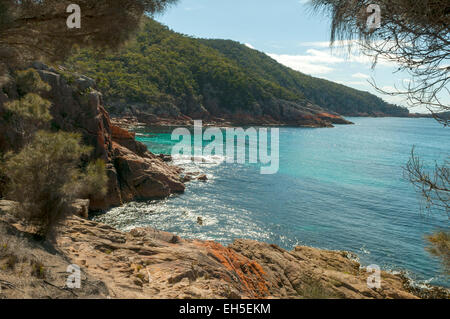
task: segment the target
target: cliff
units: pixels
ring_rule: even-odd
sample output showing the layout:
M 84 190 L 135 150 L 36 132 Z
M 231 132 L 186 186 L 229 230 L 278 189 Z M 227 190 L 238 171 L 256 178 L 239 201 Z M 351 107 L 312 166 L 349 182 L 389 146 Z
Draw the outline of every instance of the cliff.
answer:
M 367 286 L 368 273 L 347 252 L 331 251 L 299 246 L 292 251 L 287 251 L 274 245 L 248 240 L 236 240 L 232 245 L 225 247 L 215 242 L 183 239 L 175 235 L 150 228 L 138 228 L 126 233 L 118 231 L 108 226 L 73 215 L 68 216 L 56 227 L 53 242 L 37 242 L 27 232 L 27 228 L 11 214 L 12 202 L 0 201 L 0 267 L 1 297 L 8 298 L 218 298 L 416 298 L 404 277 L 384 272 L 381 273 L 381 289 L 372 289 Z M 66 269 L 69 264 L 79 265 L 82 273 L 81 288 L 71 290 L 66 287 L 65 280 L 68 275 Z M 448 297 L 448 292 L 441 289 L 429 290 L 430 297 Z M 33 251 L 32 257 L 26 252 Z
M 170 165 L 147 150 L 146 146 L 134 140 L 134 135 L 112 124 L 108 113 L 104 108 L 102 94 L 95 89 L 96 84 L 93 80 L 87 77 L 66 72 L 62 69 L 56 69 L 40 63 L 34 63 L 33 67 L 37 70 L 42 79 L 51 86 L 51 91 L 41 95 L 52 103 L 51 110 L 52 119 L 51 126 L 53 130 L 63 130 L 82 134 L 84 144 L 94 147 L 90 159 L 102 159 L 106 164 L 108 180 L 108 191 L 105 197 L 90 198 L 91 210 L 101 210 L 120 205 L 125 202 L 134 200 L 166 197 L 172 193 L 183 192 L 185 187 L 180 178 L 180 169 Z M 13 149 L 16 142 L 15 137 L 6 131 L 6 125 L 2 125 L 5 120 L 3 104 L 17 96 L 14 79 L 5 71 L 4 81 L 0 83 L 2 89 L 0 93 L 0 153 Z

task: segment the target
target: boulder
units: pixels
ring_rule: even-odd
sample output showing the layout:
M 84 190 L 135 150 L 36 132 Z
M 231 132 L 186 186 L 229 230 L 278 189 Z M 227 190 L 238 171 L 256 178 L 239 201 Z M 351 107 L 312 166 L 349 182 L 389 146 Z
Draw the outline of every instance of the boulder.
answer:
M 125 147 L 113 142 L 114 156 L 114 163 L 118 173 L 118 179 L 121 186 L 122 194 L 122 198 L 129 201 L 136 199 L 163 198 L 173 193 L 184 191 L 185 187 L 181 181 L 179 169 L 174 167 L 169 166 L 159 158 L 148 152 L 145 157 L 138 156 Z

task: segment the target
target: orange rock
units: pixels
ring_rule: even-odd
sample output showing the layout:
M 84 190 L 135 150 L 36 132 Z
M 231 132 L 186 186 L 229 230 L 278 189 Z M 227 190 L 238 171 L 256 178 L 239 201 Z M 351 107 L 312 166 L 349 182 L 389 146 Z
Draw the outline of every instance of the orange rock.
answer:
M 111 125 L 111 134 L 113 139 L 135 139 L 135 134 L 134 132 L 130 132 L 120 127 L 115 125 Z
M 268 296 L 269 291 L 267 282 L 264 277 L 265 273 L 262 267 L 257 262 L 249 260 L 249 259 L 239 254 L 235 251 L 229 248 L 227 248 L 216 242 L 208 241 L 204 242 L 197 242 L 198 245 L 207 247 L 210 254 L 230 271 L 237 275 L 244 288 L 246 293 L 248 293 L 251 298 L 263 298 Z

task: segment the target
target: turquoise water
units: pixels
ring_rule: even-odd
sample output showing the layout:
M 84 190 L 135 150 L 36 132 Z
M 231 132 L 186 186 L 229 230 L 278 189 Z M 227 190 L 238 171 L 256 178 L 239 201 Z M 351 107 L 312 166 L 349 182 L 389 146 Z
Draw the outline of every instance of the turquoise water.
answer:
M 280 169 L 277 175 L 261 175 L 258 164 L 227 164 L 213 159 L 209 162 L 200 164 L 184 164 L 187 170 L 206 173 L 210 179 L 205 183 L 196 181 L 189 183 L 185 194 L 173 196 L 165 200 L 131 203 L 123 207 L 114 209 L 97 219 L 125 230 L 140 226 L 150 226 L 176 233 L 184 237 L 216 240 L 225 244 L 232 242 L 236 238 L 248 238 L 273 243 L 290 250 L 296 245 L 305 245 L 328 249 L 351 251 L 359 255 L 362 265 L 377 264 L 385 270 L 407 270 L 413 279 L 449 286 L 449 279 L 442 275 L 439 260 L 430 256 L 425 250 L 426 243 L 423 237 L 437 229 L 449 229 L 449 219 L 445 213 L 438 214 L 420 213 L 420 199 L 408 181 L 404 179 L 402 167 L 408 160 L 413 145 L 429 166 L 434 165 L 434 160 L 442 160 L 450 153 L 449 129 L 444 129 L 432 119 L 364 118 L 351 118 L 355 125 L 344 125 L 329 129 L 280 128 Z M 174 142 L 170 140 L 170 131 L 143 129 L 138 131 L 138 140 L 143 142 L 155 153 L 170 153 Z M 196 224 L 199 216 L 203 218 L 203 226 Z

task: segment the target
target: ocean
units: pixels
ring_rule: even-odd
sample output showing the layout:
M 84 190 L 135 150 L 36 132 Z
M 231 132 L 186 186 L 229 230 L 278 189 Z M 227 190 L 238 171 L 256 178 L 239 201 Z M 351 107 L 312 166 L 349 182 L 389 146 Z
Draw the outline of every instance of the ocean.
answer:
M 440 261 L 425 250 L 427 243 L 424 236 L 436 230 L 449 230 L 449 219 L 445 212 L 431 212 L 421 209 L 421 199 L 403 173 L 403 168 L 408 160 L 413 146 L 429 168 L 450 155 L 450 131 L 431 119 L 385 118 L 348 118 L 356 125 L 338 125 L 334 128 L 280 128 L 279 136 L 280 168 L 276 175 L 261 175 L 259 164 L 227 164 L 219 156 L 212 156 L 200 164 L 182 163 L 187 171 L 202 173 L 208 176 L 208 182 L 194 181 L 187 184 L 186 193 L 165 199 L 130 203 L 94 218 L 123 230 L 129 230 L 136 227 L 148 226 L 177 234 L 182 237 L 214 240 L 227 245 L 237 238 L 247 238 L 276 244 L 285 249 L 291 249 L 297 245 L 303 245 L 334 250 L 347 250 L 357 254 L 362 265 L 377 265 L 386 270 L 405 270 L 413 280 L 450 287 L 449 278 L 443 275 Z M 171 129 L 139 128 L 137 132 L 137 139 L 147 145 L 151 152 L 170 154 L 172 147 L 176 142 L 171 140 Z M 203 225 L 197 223 L 197 217 L 202 217 Z

